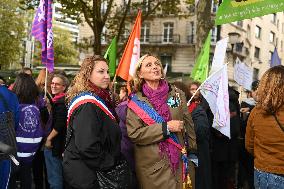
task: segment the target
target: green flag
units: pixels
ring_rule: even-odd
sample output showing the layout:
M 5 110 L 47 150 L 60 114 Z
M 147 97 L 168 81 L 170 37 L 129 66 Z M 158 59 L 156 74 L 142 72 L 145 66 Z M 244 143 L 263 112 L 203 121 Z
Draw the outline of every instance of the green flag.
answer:
M 211 39 L 211 33 L 210 31 L 202 49 L 201 50 L 196 62 L 194 66 L 190 77 L 195 81 L 197 81 L 201 82 L 205 81 L 208 75 L 209 58 Z
M 114 37 L 106 52 L 105 53 L 104 58 L 106 58 L 109 62 L 109 73 L 112 78 L 115 74 L 116 70 L 116 62 L 117 46 L 117 39 L 118 38 Z
M 219 25 L 236 21 L 238 21 L 251 18 L 258 17 L 269 14 L 284 11 L 284 0 L 224 0 L 223 2 L 218 9 L 215 22 L 216 25 Z

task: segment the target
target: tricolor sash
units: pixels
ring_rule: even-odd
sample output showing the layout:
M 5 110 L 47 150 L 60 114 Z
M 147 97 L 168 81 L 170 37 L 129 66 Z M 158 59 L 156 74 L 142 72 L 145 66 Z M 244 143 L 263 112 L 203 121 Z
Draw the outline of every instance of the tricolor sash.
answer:
M 68 125 L 73 112 L 77 109 L 80 105 L 88 103 L 92 103 L 96 105 L 107 115 L 112 119 L 115 120 L 115 118 L 111 111 L 109 110 L 105 104 L 105 102 L 100 98 L 89 92 L 84 92 L 77 96 L 73 99 L 72 100 L 69 105 L 68 111 L 67 122 L 67 127 Z
M 155 110 L 146 103 L 142 101 L 139 100 L 136 94 L 132 94 L 131 99 L 128 103 L 128 107 L 135 112 L 138 117 L 142 119 L 142 121 L 148 125 L 149 126 L 155 123 L 160 123 L 165 122 L 164 118 L 160 115 L 158 114 L 156 110 Z M 181 151 L 181 157 L 183 164 L 182 171 L 183 169 L 183 182 L 187 182 L 190 180 L 189 177 L 188 161 L 187 152 L 184 146 L 180 144 L 177 137 L 175 133 L 170 133 L 170 137 L 166 140 L 167 142 L 172 144 L 176 147 Z M 188 187 L 183 187 L 186 188 Z

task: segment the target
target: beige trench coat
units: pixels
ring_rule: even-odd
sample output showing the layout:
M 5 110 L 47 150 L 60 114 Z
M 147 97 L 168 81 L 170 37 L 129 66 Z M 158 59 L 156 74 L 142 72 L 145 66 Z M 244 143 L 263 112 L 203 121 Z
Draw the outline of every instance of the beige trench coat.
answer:
M 164 139 L 162 128 L 162 124 L 157 123 L 149 126 L 144 123 L 129 107 L 127 113 L 127 117 L 126 121 L 127 131 L 130 138 L 135 145 L 134 148 L 135 161 L 136 167 L 136 172 L 140 187 L 140 189 L 182 189 L 182 162 L 180 159 L 180 165 L 178 170 L 176 174 L 173 174 L 170 167 L 169 161 L 167 157 L 161 158 L 159 151 L 159 142 L 163 141 Z M 168 99 L 175 96 L 181 99 L 181 102 L 179 106 L 175 108 L 170 108 L 171 118 L 174 120 L 184 120 L 184 126 L 188 134 L 189 138 L 188 140 L 190 149 L 196 150 L 196 138 L 194 130 L 194 127 L 191 116 L 187 108 L 185 96 L 183 92 L 171 85 L 171 90 L 168 95 Z M 139 100 L 143 101 L 152 107 L 152 106 L 146 97 L 142 95 L 141 91 L 137 93 Z M 191 166 L 190 176 L 192 181 L 194 182 L 194 168 Z M 184 144 L 184 140 L 180 132 L 177 135 L 181 144 Z

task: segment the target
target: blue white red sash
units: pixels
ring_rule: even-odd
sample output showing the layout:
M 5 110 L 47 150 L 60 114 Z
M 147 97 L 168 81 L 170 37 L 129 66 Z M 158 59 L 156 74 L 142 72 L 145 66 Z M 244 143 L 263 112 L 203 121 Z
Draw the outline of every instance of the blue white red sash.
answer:
M 68 125 L 73 112 L 77 109 L 80 105 L 88 103 L 92 103 L 96 105 L 107 115 L 112 119 L 115 120 L 115 118 L 111 111 L 109 110 L 102 99 L 89 92 L 84 92 L 77 96 L 73 99 L 72 100 L 69 105 L 68 111 L 67 122 L 67 127 Z
M 135 94 L 131 96 L 131 100 L 128 103 L 128 107 L 136 113 L 142 120 L 144 122 L 149 126 L 155 123 L 160 123 L 165 122 L 164 118 L 160 115 L 151 107 L 146 103 L 138 99 L 137 94 L 136 96 Z M 185 181 L 186 180 L 189 173 L 188 170 L 188 162 L 187 153 L 184 147 L 179 142 L 177 137 L 174 133 L 170 133 L 170 135 L 168 139 L 166 141 L 172 144 L 178 148 L 181 152 L 182 155 L 181 158 L 183 162 L 183 181 Z

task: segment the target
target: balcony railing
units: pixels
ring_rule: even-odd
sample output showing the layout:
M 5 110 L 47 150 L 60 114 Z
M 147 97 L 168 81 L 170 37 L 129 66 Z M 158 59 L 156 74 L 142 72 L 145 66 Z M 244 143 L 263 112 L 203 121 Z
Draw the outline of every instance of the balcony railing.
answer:
M 180 43 L 180 35 L 176 34 L 172 35 L 167 35 L 169 36 L 160 35 L 141 35 L 140 39 L 140 43 L 143 44 L 176 44 Z M 128 36 L 123 36 L 125 35 L 121 36 L 119 41 L 120 43 L 124 43 L 127 39 L 128 41 Z

